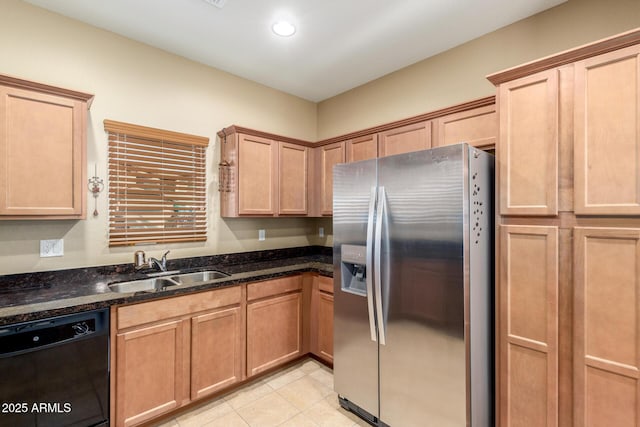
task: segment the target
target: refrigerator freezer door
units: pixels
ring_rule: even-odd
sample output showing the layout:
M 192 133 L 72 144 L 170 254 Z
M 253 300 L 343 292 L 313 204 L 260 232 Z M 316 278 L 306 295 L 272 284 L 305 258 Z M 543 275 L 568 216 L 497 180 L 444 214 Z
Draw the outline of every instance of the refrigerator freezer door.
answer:
M 386 345 L 380 345 L 380 419 L 390 426 L 465 426 L 467 417 L 466 361 L 464 330 L 465 295 L 464 290 L 465 271 L 463 249 L 465 205 L 464 196 L 464 183 L 466 151 L 464 146 L 458 145 L 378 159 L 378 185 L 384 188 L 386 208 L 382 220 L 381 250 L 382 320 L 386 334 Z
M 375 319 L 370 318 L 374 305 L 371 281 L 373 274 L 371 267 L 373 225 L 368 219 L 373 216 L 372 196 L 375 203 L 377 172 L 377 165 L 375 160 L 345 164 L 339 164 L 334 167 L 334 208 L 333 214 L 334 252 L 334 388 L 337 393 L 371 414 L 378 417 L 378 345 L 376 341 Z M 357 247 L 365 247 L 365 256 L 361 257 L 351 254 L 342 259 L 342 249 L 357 252 Z M 363 279 L 367 286 L 359 286 L 354 293 L 352 278 L 344 275 L 350 272 L 355 272 L 357 281 Z M 360 263 L 356 269 L 353 264 L 362 262 L 361 258 L 365 258 L 364 271 Z

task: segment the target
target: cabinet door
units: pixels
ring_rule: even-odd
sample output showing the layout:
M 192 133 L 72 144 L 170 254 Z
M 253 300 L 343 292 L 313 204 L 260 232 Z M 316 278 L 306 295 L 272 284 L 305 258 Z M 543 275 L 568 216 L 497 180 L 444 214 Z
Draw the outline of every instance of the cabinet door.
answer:
M 274 215 L 276 211 L 278 150 L 277 142 L 268 139 L 247 135 L 240 135 L 238 143 L 238 171 L 239 215 Z
M 640 424 L 639 390 L 640 349 L 640 301 L 639 297 L 640 271 L 640 229 L 590 228 L 574 228 L 574 284 L 575 288 L 574 313 L 574 417 L 576 426 L 636 426 Z
M 333 362 L 333 315 L 334 299 L 333 295 L 323 292 L 319 292 L 318 299 L 318 355 L 329 362 Z
M 499 336 L 500 426 L 557 426 L 558 421 L 558 227 L 528 226 L 500 226 L 500 241 Z
M 382 157 L 427 149 L 431 147 L 431 132 L 432 123 L 428 121 L 401 127 L 384 132 L 379 134 L 379 156 Z
M 308 158 L 309 148 L 299 145 L 280 142 L 279 155 L 279 203 L 278 214 L 291 214 L 306 215 L 308 211 L 307 194 Z
M 191 318 L 191 336 L 192 340 L 191 355 L 191 399 L 196 399 L 215 392 L 241 380 L 242 376 L 243 329 L 241 319 L 241 307 L 234 307 L 215 311 Z
M 309 329 L 310 337 L 310 349 L 311 353 L 329 362 L 333 362 L 333 279 L 329 277 L 315 275 L 313 279 L 311 288 L 310 318 L 310 325 Z
M 352 162 L 377 158 L 378 154 L 378 134 L 372 134 L 350 140 L 346 144 L 346 162 Z
M 500 110 L 500 140 L 498 151 L 500 165 L 499 180 L 500 214 L 505 215 L 557 215 L 558 183 L 558 140 L 559 136 L 558 119 L 558 70 L 552 69 L 500 85 L 498 93 Z
M 575 128 L 574 151 L 575 157 L 574 176 L 575 194 L 575 214 L 640 215 L 640 45 L 627 48 L 575 63 L 575 109 L 574 124 Z
M 86 104 L 66 98 L 13 88 L 0 86 L 0 215 L 85 218 L 86 181 L 86 163 L 85 142 Z
M 437 119 L 436 125 L 434 146 L 443 146 L 465 142 L 474 147 L 483 148 L 495 147 L 495 143 L 498 135 L 498 119 L 495 105 L 490 105 L 456 113 L 443 117 Z
M 340 142 L 338 143 L 332 144 L 320 147 L 320 183 L 321 187 L 320 196 L 320 209 L 322 215 L 332 215 L 333 211 L 333 166 L 339 163 L 344 163 L 345 157 L 344 142 Z
M 247 375 L 251 376 L 295 358 L 301 354 L 302 338 L 301 318 L 302 300 L 302 292 L 295 293 L 278 296 L 252 302 L 247 305 Z
M 179 406 L 181 401 L 183 358 L 183 327 L 180 321 L 170 321 L 160 324 L 146 327 L 118 334 L 116 340 L 116 367 L 116 426 L 133 426 L 167 412 Z

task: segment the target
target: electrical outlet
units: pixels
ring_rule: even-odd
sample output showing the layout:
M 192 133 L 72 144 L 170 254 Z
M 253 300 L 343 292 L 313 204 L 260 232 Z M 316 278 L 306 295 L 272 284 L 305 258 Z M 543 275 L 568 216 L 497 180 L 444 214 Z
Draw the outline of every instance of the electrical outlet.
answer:
M 64 252 L 63 239 L 53 239 L 51 240 L 40 240 L 40 257 L 56 257 L 63 256 Z
M 266 240 L 265 231 L 264 229 L 259 229 L 258 239 L 259 241 L 263 241 Z
M 319 237 L 324 237 L 324 227 L 319 227 Z

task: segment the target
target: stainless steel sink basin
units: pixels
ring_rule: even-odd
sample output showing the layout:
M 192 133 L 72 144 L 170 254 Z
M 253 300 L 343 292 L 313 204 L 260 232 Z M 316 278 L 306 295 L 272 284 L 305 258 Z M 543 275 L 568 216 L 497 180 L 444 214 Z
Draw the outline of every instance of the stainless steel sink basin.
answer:
M 171 277 L 174 281 L 175 280 L 181 284 L 188 285 L 204 282 L 226 277 L 230 275 L 219 271 L 212 270 L 199 272 L 188 273 L 176 275 Z
M 155 277 L 168 276 L 172 276 L 178 274 L 180 274 L 180 270 L 172 270 L 168 271 L 161 271 L 157 272 L 149 273 L 146 274 L 147 277 Z
M 115 283 L 108 285 L 112 292 L 122 293 L 143 292 L 153 292 L 165 290 L 171 287 L 183 285 L 192 285 L 230 276 L 228 274 L 213 270 L 199 272 L 179 274 L 175 274 L 169 277 L 165 276 Z
M 113 292 L 122 293 L 160 291 L 173 286 L 178 286 L 181 284 L 169 277 L 160 277 L 154 278 L 137 280 L 115 283 L 109 285 L 109 289 Z

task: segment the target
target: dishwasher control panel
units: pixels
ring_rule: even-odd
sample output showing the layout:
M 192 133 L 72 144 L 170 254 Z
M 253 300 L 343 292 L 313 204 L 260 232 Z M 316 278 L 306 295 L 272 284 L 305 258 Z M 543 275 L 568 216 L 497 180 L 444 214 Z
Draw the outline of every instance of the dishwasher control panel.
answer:
M 100 313 L 92 312 L 26 323 L 7 326 L 0 329 L 0 356 L 18 353 L 42 347 L 51 346 L 87 337 L 100 331 L 105 332 L 106 316 Z

